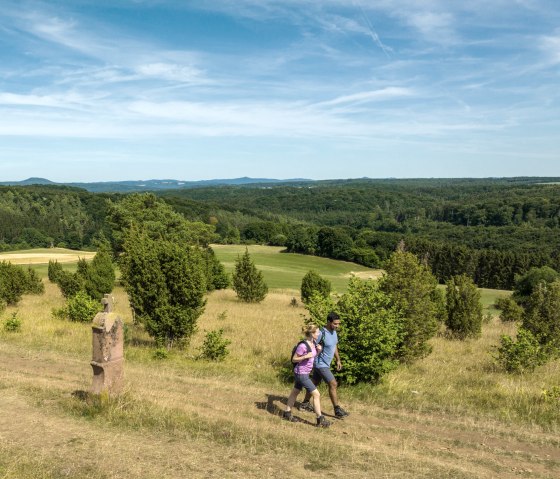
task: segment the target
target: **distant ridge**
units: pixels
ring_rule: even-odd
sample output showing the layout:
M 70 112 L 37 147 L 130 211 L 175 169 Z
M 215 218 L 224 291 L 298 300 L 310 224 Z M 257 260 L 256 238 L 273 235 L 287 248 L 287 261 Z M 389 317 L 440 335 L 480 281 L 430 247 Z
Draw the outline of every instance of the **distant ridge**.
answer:
M 131 180 L 125 181 L 96 182 L 86 183 L 82 182 L 62 183 L 56 183 L 44 178 L 32 177 L 22 181 L 14 181 L 0 182 L 2 186 L 49 185 L 68 186 L 81 188 L 91 192 L 129 192 L 152 191 L 205 187 L 207 186 L 234 185 L 240 186 L 245 185 L 289 184 L 313 182 L 314 180 L 300 178 L 284 180 L 264 178 L 255 178 L 245 177 L 230 179 L 217 179 L 194 181 L 186 181 L 170 179 Z

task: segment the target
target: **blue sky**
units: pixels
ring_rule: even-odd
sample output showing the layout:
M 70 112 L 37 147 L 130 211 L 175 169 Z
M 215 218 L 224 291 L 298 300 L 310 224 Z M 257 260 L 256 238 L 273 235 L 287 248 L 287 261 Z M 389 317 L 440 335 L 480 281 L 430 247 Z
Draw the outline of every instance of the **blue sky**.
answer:
M 0 182 L 38 176 L 61 182 L 165 178 L 188 180 L 242 177 L 299 178 L 548 176 L 560 176 L 560 3 L 556 0 L 208 0 L 53 0 L 47 1 L 3 0 L 0 16 Z

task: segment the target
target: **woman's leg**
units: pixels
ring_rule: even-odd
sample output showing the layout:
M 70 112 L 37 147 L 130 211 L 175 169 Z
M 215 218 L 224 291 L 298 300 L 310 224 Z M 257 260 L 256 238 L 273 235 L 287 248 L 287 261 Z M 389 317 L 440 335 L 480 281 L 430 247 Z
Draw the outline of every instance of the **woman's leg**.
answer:
M 289 412 L 294 405 L 297 397 L 299 394 L 301 390 L 296 388 L 293 388 L 288 398 L 287 403 L 286 411 Z
M 322 415 L 321 410 L 320 398 L 320 394 L 318 389 L 316 389 L 311 392 L 311 402 L 312 404 L 317 417 L 319 417 Z

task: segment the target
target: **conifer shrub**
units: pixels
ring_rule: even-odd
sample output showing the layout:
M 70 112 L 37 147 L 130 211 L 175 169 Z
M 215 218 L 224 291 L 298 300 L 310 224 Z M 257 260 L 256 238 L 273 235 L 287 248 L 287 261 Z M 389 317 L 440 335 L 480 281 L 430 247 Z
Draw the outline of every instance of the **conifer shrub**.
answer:
M 81 274 L 84 281 L 84 289 L 90 297 L 97 300 L 101 300 L 105 294 L 110 294 L 114 288 L 115 278 L 115 272 L 110 252 L 107 248 L 101 248 L 96 254 L 90 264 L 84 262 L 83 271 Z
M 213 361 L 223 361 L 229 353 L 228 348 L 229 344 L 231 344 L 231 340 L 223 337 L 223 328 L 218 330 L 213 330 L 206 333 L 204 341 L 201 347 L 200 358 Z
M 15 305 L 20 301 L 27 288 L 27 276 L 24 270 L 20 267 L 5 261 L 1 261 L 0 264 L 0 300 L 2 300 L 8 305 Z
M 446 283 L 447 287 L 446 295 L 447 315 L 446 325 L 452 337 L 459 339 L 474 338 L 479 337 L 481 333 L 483 317 L 479 291 L 471 278 L 464 274 L 451 277 Z
M 306 303 L 310 298 L 313 293 L 317 293 L 326 299 L 330 295 L 332 288 L 330 281 L 321 277 L 315 270 L 309 270 L 302 279 L 301 286 L 301 299 L 303 303 Z
M 56 284 L 57 284 L 62 294 L 66 299 L 70 298 L 74 296 L 80 291 L 84 290 L 84 281 L 82 277 L 77 273 L 73 273 L 63 270 L 56 275 L 57 280 Z
M 233 275 L 233 288 L 241 301 L 249 303 L 258 303 L 265 299 L 268 292 L 268 288 L 265 282 L 261 271 L 257 269 L 249 254 L 248 248 L 242 256 L 237 258 Z
M 549 353 L 553 357 L 558 357 L 560 350 L 560 280 L 549 284 L 545 283 L 538 284 L 529 299 L 526 306 L 521 327 L 531 332 L 536 339 Z
M 400 245 L 399 249 L 392 254 L 385 264 L 386 273 L 379 281 L 381 290 L 391 298 L 390 305 L 403 311 L 401 343 L 398 348 L 400 359 L 406 363 L 425 356 L 431 352 L 431 347 L 428 342 L 437 332 L 443 316 L 444 303 L 442 295 L 437 289 L 437 281 L 426 264 L 421 263 L 415 255 L 404 250 L 404 245 Z
M 29 267 L 25 273 L 25 293 L 39 295 L 44 293 L 45 289 L 44 285 L 41 279 L 35 270 Z
M 496 302 L 496 307 L 501 310 L 499 317 L 502 322 L 520 322 L 522 321 L 524 309 L 514 300 L 510 297 L 503 298 L 499 298 Z
M 63 271 L 62 265 L 56 260 L 49 260 L 48 267 L 48 277 L 49 281 L 53 283 L 57 283 L 58 281 L 58 274 L 62 271 Z
M 199 249 L 194 247 L 182 247 L 176 243 L 163 240 L 156 241 L 142 233 L 130 231 L 123 244 L 124 250 L 120 263 L 124 284 L 137 320 L 142 323 L 150 336 L 154 338 L 159 347 L 171 348 L 178 342 L 186 345 L 196 330 L 196 323 L 205 306 L 206 280 L 204 273 L 203 259 Z

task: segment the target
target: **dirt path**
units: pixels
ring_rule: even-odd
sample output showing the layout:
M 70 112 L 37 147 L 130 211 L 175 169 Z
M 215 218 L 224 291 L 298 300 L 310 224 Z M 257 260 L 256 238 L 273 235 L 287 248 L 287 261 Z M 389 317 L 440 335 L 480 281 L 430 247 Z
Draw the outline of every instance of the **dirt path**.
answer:
M 330 430 L 322 431 L 310 426 L 313 414 L 296 412 L 301 422 L 293 424 L 281 421 L 278 415 L 283 409 L 287 391 L 272 391 L 258 384 L 227 377 L 196 375 L 185 370 L 127 363 L 128 396 L 136 414 L 143 417 L 143 407 L 160 413 L 162 418 L 176 413 L 191 425 L 182 429 L 172 423 L 137 421 L 118 410 L 104 422 L 74 414 L 67 408 L 73 404 L 72 391 L 87 389 L 91 375 L 87 358 L 77 359 L 52 353 L 23 352 L 13 345 L 0 343 L 0 478 L 43 477 L 101 478 L 262 477 L 330 477 L 361 478 L 382 477 L 554 478 L 560 476 L 560 450 L 558 438 L 534 428 L 522 428 L 464 418 L 383 409 L 356 402 L 349 405 L 353 415 L 343 421 L 335 420 Z M 130 423 L 117 420 L 121 412 Z

